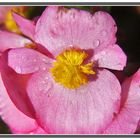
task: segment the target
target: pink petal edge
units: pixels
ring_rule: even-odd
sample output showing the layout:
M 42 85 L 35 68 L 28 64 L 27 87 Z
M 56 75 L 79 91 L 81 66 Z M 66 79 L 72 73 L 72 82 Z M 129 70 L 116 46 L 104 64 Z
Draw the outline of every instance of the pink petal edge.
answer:
M 35 72 L 41 69 L 47 69 L 51 63 L 53 61 L 50 58 L 32 49 L 24 48 L 20 48 L 16 49 L 13 49 L 9 51 L 8 56 L 8 65 L 18 73 L 22 74 L 26 74 Z
M 0 115 L 4 121 L 10 128 L 11 129 L 16 130 L 14 131 L 19 131 L 24 134 L 25 133 L 29 131 L 34 130 L 37 126 L 37 124 L 35 120 L 27 116 L 19 110 L 16 107 L 9 97 L 4 85 L 2 81 L 3 81 L 0 73 L 0 88 L 1 86 L 0 91 Z
M 15 13 L 12 13 L 15 20 L 15 21 L 24 35 L 28 37 L 33 40 L 34 40 L 35 28 L 34 22 L 27 19 Z
M 106 134 L 131 134 L 135 133 L 136 129 L 137 129 L 140 118 L 140 68 L 134 75 L 129 78 L 125 80 L 122 86 L 122 105 L 120 111 L 116 116 L 112 122 L 107 128 L 104 132 Z
M 3 52 L 8 49 L 13 48 L 18 48 L 23 47 L 27 44 L 32 42 L 28 39 L 22 36 L 18 35 L 14 33 L 12 33 L 5 31 L 0 31 L 0 44 L 1 42 L 0 47 L 0 52 Z
M 112 17 L 108 14 L 100 11 L 95 13 L 93 16 L 88 12 L 80 10 L 72 9 L 71 9 L 67 11 L 60 9 L 60 7 L 55 6 L 51 6 L 46 8 L 46 9 L 41 16 L 36 25 L 36 29 L 35 41 L 40 44 L 44 46 L 55 56 L 62 52 L 62 50 L 64 50 L 71 46 L 71 45 L 83 49 L 92 49 L 106 47 L 109 45 L 113 44 L 117 41 L 115 36 L 117 29 L 115 25 L 115 22 Z
M 99 67 L 103 68 L 107 68 L 115 70 L 123 70 L 126 65 L 127 57 L 123 51 L 119 46 L 115 44 L 115 45 L 108 46 L 108 47 L 103 49 L 99 51 L 95 51 L 95 52 L 92 58 L 92 61 L 96 61 L 97 62 Z

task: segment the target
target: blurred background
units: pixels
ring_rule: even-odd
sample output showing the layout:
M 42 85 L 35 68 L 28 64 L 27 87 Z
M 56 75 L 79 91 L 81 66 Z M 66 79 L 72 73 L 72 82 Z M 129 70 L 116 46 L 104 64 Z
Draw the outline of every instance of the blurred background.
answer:
M 89 11 L 89 12 L 93 13 L 97 11 L 106 11 L 112 15 L 112 16 L 116 22 L 118 28 L 117 35 L 117 43 L 119 44 L 126 54 L 128 58 L 127 65 L 124 70 L 123 74 L 126 76 L 130 76 L 132 74 L 137 71 L 137 70 L 140 66 L 140 6 L 67 6 L 67 8 L 77 8 Z M 36 17 L 40 16 L 43 11 L 46 8 L 43 6 L 29 6 L 31 7 L 27 7 L 30 9 L 28 13 L 28 17 L 29 19 L 33 19 Z M 4 122 L 0 119 L 0 134 L 9 134 L 10 132 L 10 131 Z M 0 27 L 2 30 L 3 26 L 0 20 Z

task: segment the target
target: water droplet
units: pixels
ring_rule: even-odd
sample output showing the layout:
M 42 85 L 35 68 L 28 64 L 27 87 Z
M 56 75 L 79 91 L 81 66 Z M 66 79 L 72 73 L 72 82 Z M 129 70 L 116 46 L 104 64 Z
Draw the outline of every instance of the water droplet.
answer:
M 45 57 L 44 59 L 43 57 L 42 61 L 46 61 Z
M 44 58 L 41 60 L 45 63 L 47 63 L 47 59 L 45 58 Z
M 104 35 L 104 38 L 107 34 L 107 31 L 103 30 L 101 33 L 103 37 Z
M 43 84 L 47 84 L 46 83 L 45 79 L 44 81 L 42 81 Z
M 16 72 L 21 73 L 22 73 L 22 71 L 21 67 L 17 66 L 15 69 Z
M 45 71 L 46 69 L 46 67 L 41 68 Z
M 42 85 L 40 86 L 39 91 L 43 94 L 47 94 L 48 92 L 51 88 L 52 87 L 52 83 L 48 82 L 47 83 L 44 79 L 44 81 L 42 81 Z
M 24 56 L 21 56 L 21 59 L 24 60 L 25 59 Z
M 35 59 L 33 59 L 33 62 L 37 62 L 37 60 Z
M 105 50 L 104 52 L 103 50 L 101 53 L 102 56 L 105 56 L 106 54 Z
M 46 76 L 45 79 L 46 80 L 50 79 Z
M 99 40 L 95 40 L 93 43 L 94 47 L 98 47 L 100 45 L 100 41 Z
M 52 87 L 52 83 L 48 82 L 50 83 L 46 82 L 48 83 L 44 82 L 46 83 L 45 86 L 43 93 L 47 93 L 51 88 Z

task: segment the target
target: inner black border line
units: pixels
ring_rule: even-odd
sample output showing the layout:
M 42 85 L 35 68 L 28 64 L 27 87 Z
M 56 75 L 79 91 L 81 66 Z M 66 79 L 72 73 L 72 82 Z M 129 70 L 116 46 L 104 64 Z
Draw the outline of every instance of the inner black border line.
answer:
M 7 134 L 9 135 L 2 134 L 1 136 L 0 134 L 0 138 L 23 138 L 21 137 L 26 138 L 139 138 L 140 136 L 139 134 L 129 135 L 119 135 L 121 134 L 117 135 L 119 134 L 114 135 L 116 134 L 112 135 L 101 135 L 103 134 L 99 135 L 63 135 L 59 134 L 61 135 L 55 135 L 51 134 L 43 135 L 45 134 L 41 135 L 37 134 L 38 135 L 34 134 L 30 135 L 25 135 L 11 134 Z
M 90 5 L 94 5 L 99 6 L 97 5 L 110 6 L 108 5 L 115 6 L 136 6 L 140 5 L 140 2 L 0 2 L 0 5 L 27 5 L 31 6 L 29 5 L 36 6 L 51 5 L 80 5 L 84 6 L 83 5 L 87 6 Z
M 84 6 L 82 5 L 87 6 L 94 5 L 99 6 L 140 6 L 140 2 L 0 2 L 0 6 L 5 6 L 16 5 L 33 6 L 37 6 L 54 5 L 65 5 L 65 6 L 69 5 L 74 6 L 78 5 L 79 7 L 79 5 Z M 139 138 L 140 136 L 140 134 L 135 134 L 127 135 L 121 134 L 123 135 L 119 134 L 113 134 L 107 135 L 109 134 L 103 135 L 105 134 L 95 135 L 97 134 L 89 135 L 63 135 L 59 134 L 61 135 L 47 134 L 45 135 L 37 134 L 28 135 L 24 134 L 26 135 L 21 134 L 23 135 L 15 134 L 0 134 L 0 138 Z

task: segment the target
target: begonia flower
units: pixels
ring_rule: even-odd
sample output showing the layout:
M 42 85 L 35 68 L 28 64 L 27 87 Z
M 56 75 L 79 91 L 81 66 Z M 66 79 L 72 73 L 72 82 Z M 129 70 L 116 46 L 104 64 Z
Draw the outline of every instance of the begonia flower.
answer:
M 110 15 L 104 12 L 96 12 L 93 16 L 89 13 L 84 11 L 72 9 L 70 10 L 62 9 L 58 7 L 48 7 L 37 22 L 34 33 L 32 37 L 35 42 L 46 48 L 46 53 L 42 54 L 39 49 L 19 48 L 11 49 L 8 53 L 8 66 L 21 76 L 26 75 L 30 75 L 25 86 L 27 90 L 26 94 L 33 108 L 35 117 L 34 118 L 44 133 L 59 134 L 103 134 L 124 133 L 122 134 L 134 133 L 137 127 L 139 119 L 140 111 L 138 107 L 140 104 L 139 95 L 134 92 L 139 90 L 135 77 L 139 76 L 139 74 L 134 75 L 134 77 L 130 78 L 132 82 L 128 84 L 130 82 L 125 81 L 122 92 L 119 82 L 113 73 L 106 69 L 123 70 L 126 63 L 126 57 L 122 50 L 116 43 L 116 26 L 115 22 Z M 16 102 L 12 100 L 21 112 L 30 117 L 30 108 L 25 107 L 26 101 L 22 96 L 17 99 L 15 95 Z M 26 24 L 23 24 L 23 19 L 15 14 L 15 20 L 24 33 L 28 36 L 31 32 L 27 30 Z M 135 114 L 129 116 L 128 112 Z M 21 106 L 24 105 L 25 109 L 24 110 Z M 18 126 L 14 126 L 18 131 Z M 3 81 L 9 81 L 4 79 L 3 79 Z M 3 112 L 4 108 L 0 110 Z M 7 118 L 6 123 L 8 120 L 8 116 Z M 121 126 L 122 123 L 124 127 Z

